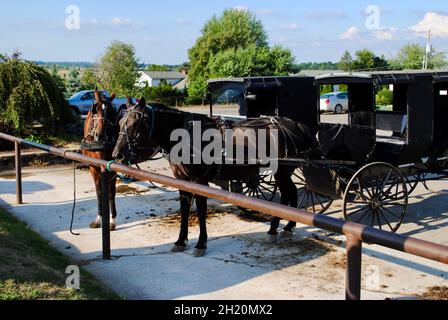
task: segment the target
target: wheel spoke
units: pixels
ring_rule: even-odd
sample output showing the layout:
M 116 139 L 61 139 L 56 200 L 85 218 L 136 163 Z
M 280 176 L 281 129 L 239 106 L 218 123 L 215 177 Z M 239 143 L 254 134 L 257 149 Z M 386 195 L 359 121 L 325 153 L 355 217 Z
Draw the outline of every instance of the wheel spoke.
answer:
M 384 214 L 380 208 L 379 210 L 380 214 L 382 215 L 390 229 L 392 230 L 390 231 L 394 231 L 394 229 L 391 225 L 389 221 Z
M 316 213 L 316 209 L 314 200 L 314 196 L 313 193 L 310 193 L 310 195 L 312 203 L 313 208 L 313 212 Z
M 394 213 L 392 212 L 388 209 L 384 207 L 382 208 L 388 213 L 396 218 L 401 220 L 402 218 L 398 216 Z
M 365 214 L 362 214 L 360 218 L 355 221 L 355 223 L 360 223 L 366 215 L 367 214 L 369 213 L 369 209 L 368 211 L 369 207 L 367 206 L 363 208 L 364 210 L 367 209 L 364 213 Z
M 361 208 L 356 210 L 357 211 L 348 214 L 348 216 L 352 216 L 361 212 L 367 208 L 369 208 L 369 206 L 365 206 Z

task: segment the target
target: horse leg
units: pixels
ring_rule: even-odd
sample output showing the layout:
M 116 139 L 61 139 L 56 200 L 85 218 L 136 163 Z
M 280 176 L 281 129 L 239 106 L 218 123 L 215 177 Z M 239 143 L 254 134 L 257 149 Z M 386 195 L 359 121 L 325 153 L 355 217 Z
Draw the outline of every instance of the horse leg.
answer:
M 109 201 L 111 218 L 110 225 L 110 230 L 115 232 L 116 228 L 116 220 L 117 216 L 116 203 L 115 201 L 116 197 L 116 184 L 117 176 L 118 175 L 114 174 L 109 184 Z
M 181 191 L 180 193 L 181 211 L 181 228 L 180 232 L 179 239 L 175 244 L 171 252 L 184 252 L 187 245 L 188 239 L 188 230 L 189 218 L 191 206 L 193 195 L 189 193 Z
M 197 196 L 196 199 L 197 208 L 197 212 L 199 220 L 200 230 L 200 234 L 198 243 L 195 248 L 193 255 L 195 257 L 203 257 L 207 249 L 207 243 L 208 239 L 206 222 L 207 212 L 207 198 L 199 196 Z
M 288 205 L 294 208 L 297 208 L 298 204 L 298 200 L 297 189 L 294 183 L 291 178 L 291 176 L 289 176 L 285 181 L 285 192 L 287 199 L 285 199 Z M 281 234 L 281 237 L 286 238 L 290 238 L 293 236 L 294 230 L 296 227 L 297 223 L 291 221 L 286 225 Z
M 102 224 L 102 202 L 101 181 L 101 175 L 99 169 L 95 167 L 90 167 L 90 172 L 93 178 L 95 185 L 97 197 L 98 205 L 98 214 L 96 219 L 90 224 L 90 228 L 95 229 L 101 228 Z

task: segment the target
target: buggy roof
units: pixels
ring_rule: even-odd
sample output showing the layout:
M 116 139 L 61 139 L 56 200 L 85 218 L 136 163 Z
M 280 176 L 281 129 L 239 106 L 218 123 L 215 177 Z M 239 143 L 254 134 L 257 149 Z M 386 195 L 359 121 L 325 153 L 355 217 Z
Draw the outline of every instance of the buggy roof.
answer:
M 248 89 L 252 89 L 263 88 L 267 89 L 272 88 L 278 88 L 282 87 L 284 80 L 299 79 L 314 79 L 309 77 L 299 77 L 277 76 L 268 76 L 264 77 L 236 77 L 224 78 L 212 79 L 208 81 L 208 85 L 210 92 L 227 86 L 236 85 L 244 85 Z
M 379 85 L 386 84 L 390 84 L 409 83 L 414 82 L 417 77 L 432 77 L 434 82 L 441 82 L 448 81 L 448 71 L 417 71 L 413 70 L 411 71 L 389 71 L 367 72 L 343 73 L 333 73 L 316 77 L 316 83 L 320 84 L 355 83 L 374 83 Z

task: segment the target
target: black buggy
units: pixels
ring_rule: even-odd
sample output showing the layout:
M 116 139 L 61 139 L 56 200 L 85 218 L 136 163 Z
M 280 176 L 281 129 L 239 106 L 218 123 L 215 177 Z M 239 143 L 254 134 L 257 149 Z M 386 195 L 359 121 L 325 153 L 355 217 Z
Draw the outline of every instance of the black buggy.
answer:
M 344 219 L 396 232 L 404 220 L 407 210 L 409 194 L 414 191 L 418 183 L 448 177 L 448 130 L 445 121 L 448 111 L 448 73 L 408 72 L 379 72 L 367 74 L 332 74 L 316 78 L 316 87 L 331 86 L 343 87 L 348 91 L 349 107 L 348 114 L 335 120 L 325 121 L 319 116 L 318 139 L 325 161 L 319 165 L 306 164 L 304 168 L 308 189 L 331 198 L 342 198 Z M 331 161 L 342 161 L 347 163 L 334 165 Z M 315 168 L 328 169 L 325 178 L 324 170 L 315 170 Z M 386 102 L 380 97 L 381 93 L 387 97 Z
M 318 96 L 313 77 L 249 77 L 247 78 L 226 78 L 209 80 L 208 86 L 211 116 L 226 120 L 237 122 L 247 118 L 257 118 L 265 116 L 275 116 L 284 117 L 307 125 L 315 134 L 318 128 L 318 110 L 314 107 Z M 278 188 L 273 176 L 269 172 L 262 174 L 243 172 L 242 177 L 234 177 L 230 182 L 226 180 L 218 182 L 219 185 L 234 192 L 269 201 L 273 201 L 277 194 Z M 312 201 L 323 202 L 328 209 L 329 203 L 327 197 L 323 197 L 310 191 L 306 186 L 301 167 L 297 167 L 293 178 L 297 188 L 301 208 L 310 208 Z M 225 113 L 227 108 L 232 106 L 239 111 L 239 115 L 214 115 L 215 110 L 219 107 Z M 316 213 L 320 212 L 324 208 L 320 208 Z
M 285 159 L 279 160 L 297 168 L 294 178 L 298 188 L 299 207 L 320 214 L 326 213 L 336 199 L 343 199 L 342 210 L 345 219 L 351 221 L 396 232 L 404 220 L 407 211 L 409 194 L 413 192 L 419 183 L 448 177 L 448 126 L 444 123 L 448 116 L 448 73 L 414 72 L 383 72 L 356 74 L 332 74 L 313 78 L 289 77 L 279 77 L 211 80 L 209 84 L 213 99 L 231 99 L 228 103 L 238 103 L 241 115 L 251 117 L 267 115 L 282 116 L 307 125 L 317 134 L 323 157 L 319 159 Z M 271 176 L 265 175 L 236 181 L 236 192 L 272 201 L 277 190 Z M 328 116 L 320 114 L 320 94 L 323 87 L 348 92 L 348 111 L 346 115 Z

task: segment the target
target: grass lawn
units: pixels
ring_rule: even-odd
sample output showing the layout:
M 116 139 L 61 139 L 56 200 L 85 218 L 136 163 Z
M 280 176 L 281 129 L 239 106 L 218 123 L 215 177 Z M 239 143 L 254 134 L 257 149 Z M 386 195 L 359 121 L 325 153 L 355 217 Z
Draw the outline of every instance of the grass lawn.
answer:
M 25 224 L 20 222 L 0 207 L 0 300 L 98 300 L 121 299 L 116 294 L 106 288 L 85 271 L 81 270 L 81 290 L 77 291 L 65 288 L 66 276 L 65 271 L 67 266 L 76 264 L 62 254 L 50 246 L 47 241 L 31 230 Z

